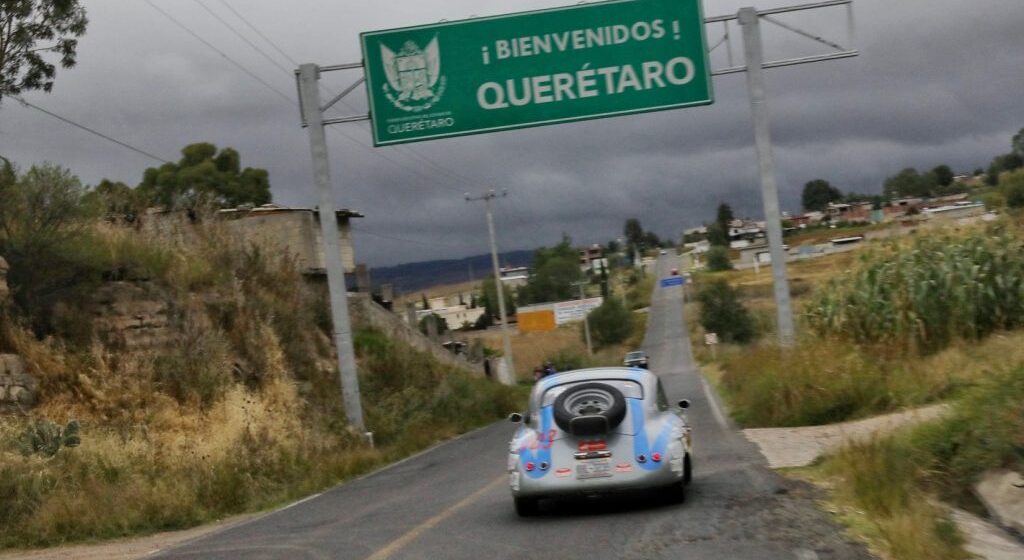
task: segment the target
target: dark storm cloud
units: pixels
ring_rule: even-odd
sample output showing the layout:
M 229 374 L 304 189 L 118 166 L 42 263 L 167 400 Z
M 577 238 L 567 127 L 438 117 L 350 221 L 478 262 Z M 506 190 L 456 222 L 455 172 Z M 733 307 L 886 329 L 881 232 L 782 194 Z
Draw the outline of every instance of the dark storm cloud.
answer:
M 716 77 L 714 106 L 378 149 L 370 148 L 366 124 L 334 127 L 328 137 L 338 205 L 363 210 L 356 238 L 359 259 L 376 265 L 428 258 L 448 258 L 483 252 L 487 246 L 482 205 L 463 201 L 463 192 L 507 188 L 509 196 L 494 203 L 504 250 L 555 243 L 564 232 L 583 244 L 619 236 L 624 219 L 635 216 L 662 236 L 710 219 L 718 202 L 729 202 L 740 214 L 759 216 L 761 207 L 744 75 Z M 926 169 L 944 162 L 959 170 L 972 170 L 1007 149 L 1010 136 L 1024 124 L 1021 106 L 1024 12 L 1019 0 L 857 0 L 856 11 L 859 58 L 769 71 L 767 87 L 782 207 L 797 211 L 801 184 L 818 176 L 849 190 L 876 193 L 885 177 L 908 165 Z M 314 206 L 307 138 L 299 126 L 292 77 L 258 55 L 192 1 L 153 0 L 157 5 L 278 90 L 269 90 L 143 2 L 86 0 L 92 24 L 81 45 L 78 68 L 60 72 L 54 94 L 28 94 L 31 101 L 171 160 L 185 144 L 202 140 L 238 148 L 245 164 L 269 169 L 276 201 L 293 206 Z M 291 3 L 227 0 L 296 61 L 328 64 L 358 60 L 358 31 L 567 4 L 557 0 L 490 0 Z M 0 110 L 0 152 L 24 166 L 46 159 L 69 166 L 89 184 L 106 177 L 134 183 L 153 162 L 6 100 Z M 842 43 L 846 41 L 845 11 L 841 8 L 778 17 Z M 764 23 L 767 58 L 821 53 L 816 44 Z M 732 13 L 745 3 L 767 8 L 796 2 L 705 0 L 705 15 Z M 295 66 L 261 42 L 217 0 L 202 0 L 288 68 Z M 324 77 L 328 91 L 337 91 L 357 76 L 351 73 Z M 340 112 L 366 112 L 366 102 L 361 90 Z M 726 65 L 724 45 L 712 55 L 716 68 Z M 733 47 L 740 54 L 740 30 L 733 26 Z M 718 41 L 720 25 L 708 29 L 709 42 Z

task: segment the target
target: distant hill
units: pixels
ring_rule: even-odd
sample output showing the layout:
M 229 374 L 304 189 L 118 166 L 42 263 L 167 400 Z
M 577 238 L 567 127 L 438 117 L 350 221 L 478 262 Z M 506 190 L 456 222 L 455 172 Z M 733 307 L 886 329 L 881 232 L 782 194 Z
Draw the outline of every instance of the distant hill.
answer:
M 405 294 L 419 291 L 434 286 L 470 281 L 471 270 L 473 279 L 479 280 L 491 275 L 492 267 L 490 253 L 460 259 L 427 261 L 403 264 L 389 267 L 372 268 L 370 272 L 371 280 L 375 288 L 386 283 L 392 284 L 397 294 Z M 519 250 L 499 254 L 500 266 L 528 266 L 532 263 L 533 250 Z

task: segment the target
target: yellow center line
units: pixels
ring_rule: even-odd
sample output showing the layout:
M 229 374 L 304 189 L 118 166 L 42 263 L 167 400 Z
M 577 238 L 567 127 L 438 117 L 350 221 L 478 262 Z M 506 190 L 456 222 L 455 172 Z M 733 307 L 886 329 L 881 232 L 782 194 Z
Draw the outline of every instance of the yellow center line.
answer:
M 426 532 L 472 503 L 496 487 L 506 482 L 507 476 L 501 475 L 486 486 L 440 512 L 388 544 L 371 555 L 365 560 L 386 560 Z

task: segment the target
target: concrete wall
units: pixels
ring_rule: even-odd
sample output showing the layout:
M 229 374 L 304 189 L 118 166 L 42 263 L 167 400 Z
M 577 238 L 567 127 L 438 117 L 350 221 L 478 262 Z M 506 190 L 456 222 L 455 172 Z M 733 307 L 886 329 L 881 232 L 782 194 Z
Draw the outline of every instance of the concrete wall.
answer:
M 240 239 L 260 245 L 270 251 L 281 253 L 286 252 L 297 258 L 300 269 L 324 269 L 325 265 L 321 248 L 321 231 L 317 214 L 310 210 L 296 210 L 285 211 L 252 211 L 239 218 L 225 220 L 226 227 Z M 350 228 L 346 220 L 339 223 L 339 237 L 343 266 L 346 273 L 355 272 L 355 267 Z
M 38 385 L 34 377 L 26 373 L 23 360 L 16 354 L 0 354 L 0 408 L 28 408 L 35 403 Z
M 475 375 L 484 376 L 484 371 L 482 363 L 472 363 L 460 356 L 453 354 L 428 338 L 417 330 L 410 328 L 402 317 L 389 311 L 372 301 L 368 294 L 354 293 L 348 293 L 349 308 L 353 325 L 361 327 L 373 327 L 383 332 L 390 338 L 407 344 L 420 351 L 427 352 L 439 361 L 449 366 L 459 368 Z

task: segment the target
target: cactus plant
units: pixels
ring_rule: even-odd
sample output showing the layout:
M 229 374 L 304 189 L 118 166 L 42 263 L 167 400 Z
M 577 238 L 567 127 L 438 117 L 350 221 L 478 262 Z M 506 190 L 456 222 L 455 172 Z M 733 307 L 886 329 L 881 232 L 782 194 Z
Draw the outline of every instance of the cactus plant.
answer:
M 36 454 L 46 457 L 53 457 L 63 447 L 77 447 L 81 443 L 79 422 L 71 420 L 66 426 L 62 427 L 48 420 L 42 420 L 34 422 L 25 429 L 18 442 L 18 447 L 21 453 L 25 456 Z

